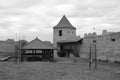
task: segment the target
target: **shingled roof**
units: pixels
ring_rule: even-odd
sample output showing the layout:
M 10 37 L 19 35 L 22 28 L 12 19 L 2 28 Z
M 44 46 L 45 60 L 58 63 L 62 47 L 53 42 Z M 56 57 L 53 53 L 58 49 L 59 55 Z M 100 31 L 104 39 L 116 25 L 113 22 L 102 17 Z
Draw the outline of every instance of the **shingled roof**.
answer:
M 46 43 L 42 41 L 37 38 L 33 40 L 23 47 L 23 49 L 55 49 L 55 48 L 51 46 L 46 44 Z
M 73 26 L 72 25 L 66 17 L 65 15 L 64 15 L 59 22 L 54 28 L 53 26 L 54 29 L 59 28 L 66 28 L 77 29 Z

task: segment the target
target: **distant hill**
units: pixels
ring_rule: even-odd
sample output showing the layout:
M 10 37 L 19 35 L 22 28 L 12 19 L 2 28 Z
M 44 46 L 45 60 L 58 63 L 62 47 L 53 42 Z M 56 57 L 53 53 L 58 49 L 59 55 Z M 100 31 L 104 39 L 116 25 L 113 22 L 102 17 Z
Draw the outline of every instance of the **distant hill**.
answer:
M 23 46 L 27 44 L 27 41 L 23 40 L 19 41 L 14 41 L 13 39 L 9 39 L 5 41 L 0 41 L 0 56 L 14 56 L 15 52 L 15 46 L 17 46 L 18 47 L 20 43 L 22 47 Z

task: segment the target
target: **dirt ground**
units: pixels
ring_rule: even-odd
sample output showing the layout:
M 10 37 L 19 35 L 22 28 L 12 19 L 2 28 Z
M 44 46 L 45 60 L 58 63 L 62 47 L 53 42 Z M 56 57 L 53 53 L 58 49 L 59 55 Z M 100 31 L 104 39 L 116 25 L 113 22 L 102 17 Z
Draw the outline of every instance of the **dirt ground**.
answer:
M 59 61 L 55 62 L 24 62 L 19 64 L 15 64 L 15 63 L 10 61 L 6 62 L 0 62 L 0 80 L 120 80 L 120 64 L 109 63 L 105 62 L 98 62 L 98 68 L 96 69 L 91 69 L 91 71 L 88 67 L 88 60 L 83 59 L 67 58 L 65 58 L 56 59 Z

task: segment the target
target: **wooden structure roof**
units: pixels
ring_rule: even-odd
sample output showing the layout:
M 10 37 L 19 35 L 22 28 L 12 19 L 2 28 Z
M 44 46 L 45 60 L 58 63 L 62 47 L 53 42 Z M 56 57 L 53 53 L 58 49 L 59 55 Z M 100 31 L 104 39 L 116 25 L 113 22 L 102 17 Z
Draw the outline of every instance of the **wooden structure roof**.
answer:
M 65 15 L 64 15 L 57 25 L 54 27 L 53 26 L 54 29 L 61 28 L 67 28 L 76 29 L 69 21 L 66 17 Z
M 33 40 L 23 47 L 23 49 L 55 49 L 53 46 L 49 45 L 42 41 L 37 38 Z

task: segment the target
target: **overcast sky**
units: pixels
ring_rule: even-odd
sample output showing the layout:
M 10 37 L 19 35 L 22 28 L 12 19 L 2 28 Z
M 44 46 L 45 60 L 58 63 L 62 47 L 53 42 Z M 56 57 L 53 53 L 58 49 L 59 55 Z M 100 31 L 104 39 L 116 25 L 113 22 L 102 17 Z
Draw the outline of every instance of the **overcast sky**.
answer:
M 59 21 L 64 14 L 65 14 L 71 23 L 71 24 L 77 28 L 77 35 L 83 36 L 85 32 L 86 33 L 93 32 L 93 29 L 91 28 L 95 27 L 95 31 L 99 34 L 101 34 L 102 30 L 107 29 L 105 30 L 112 31 L 116 31 L 114 32 L 120 31 L 120 0 L 0 0 L 0 40 L 5 40 L 8 38 L 12 38 L 16 40 L 20 39 L 19 38 L 19 36 L 23 36 L 23 39 L 25 39 L 29 41 L 37 37 L 42 40 L 45 41 L 45 40 L 52 41 L 53 36 L 53 28 Z

